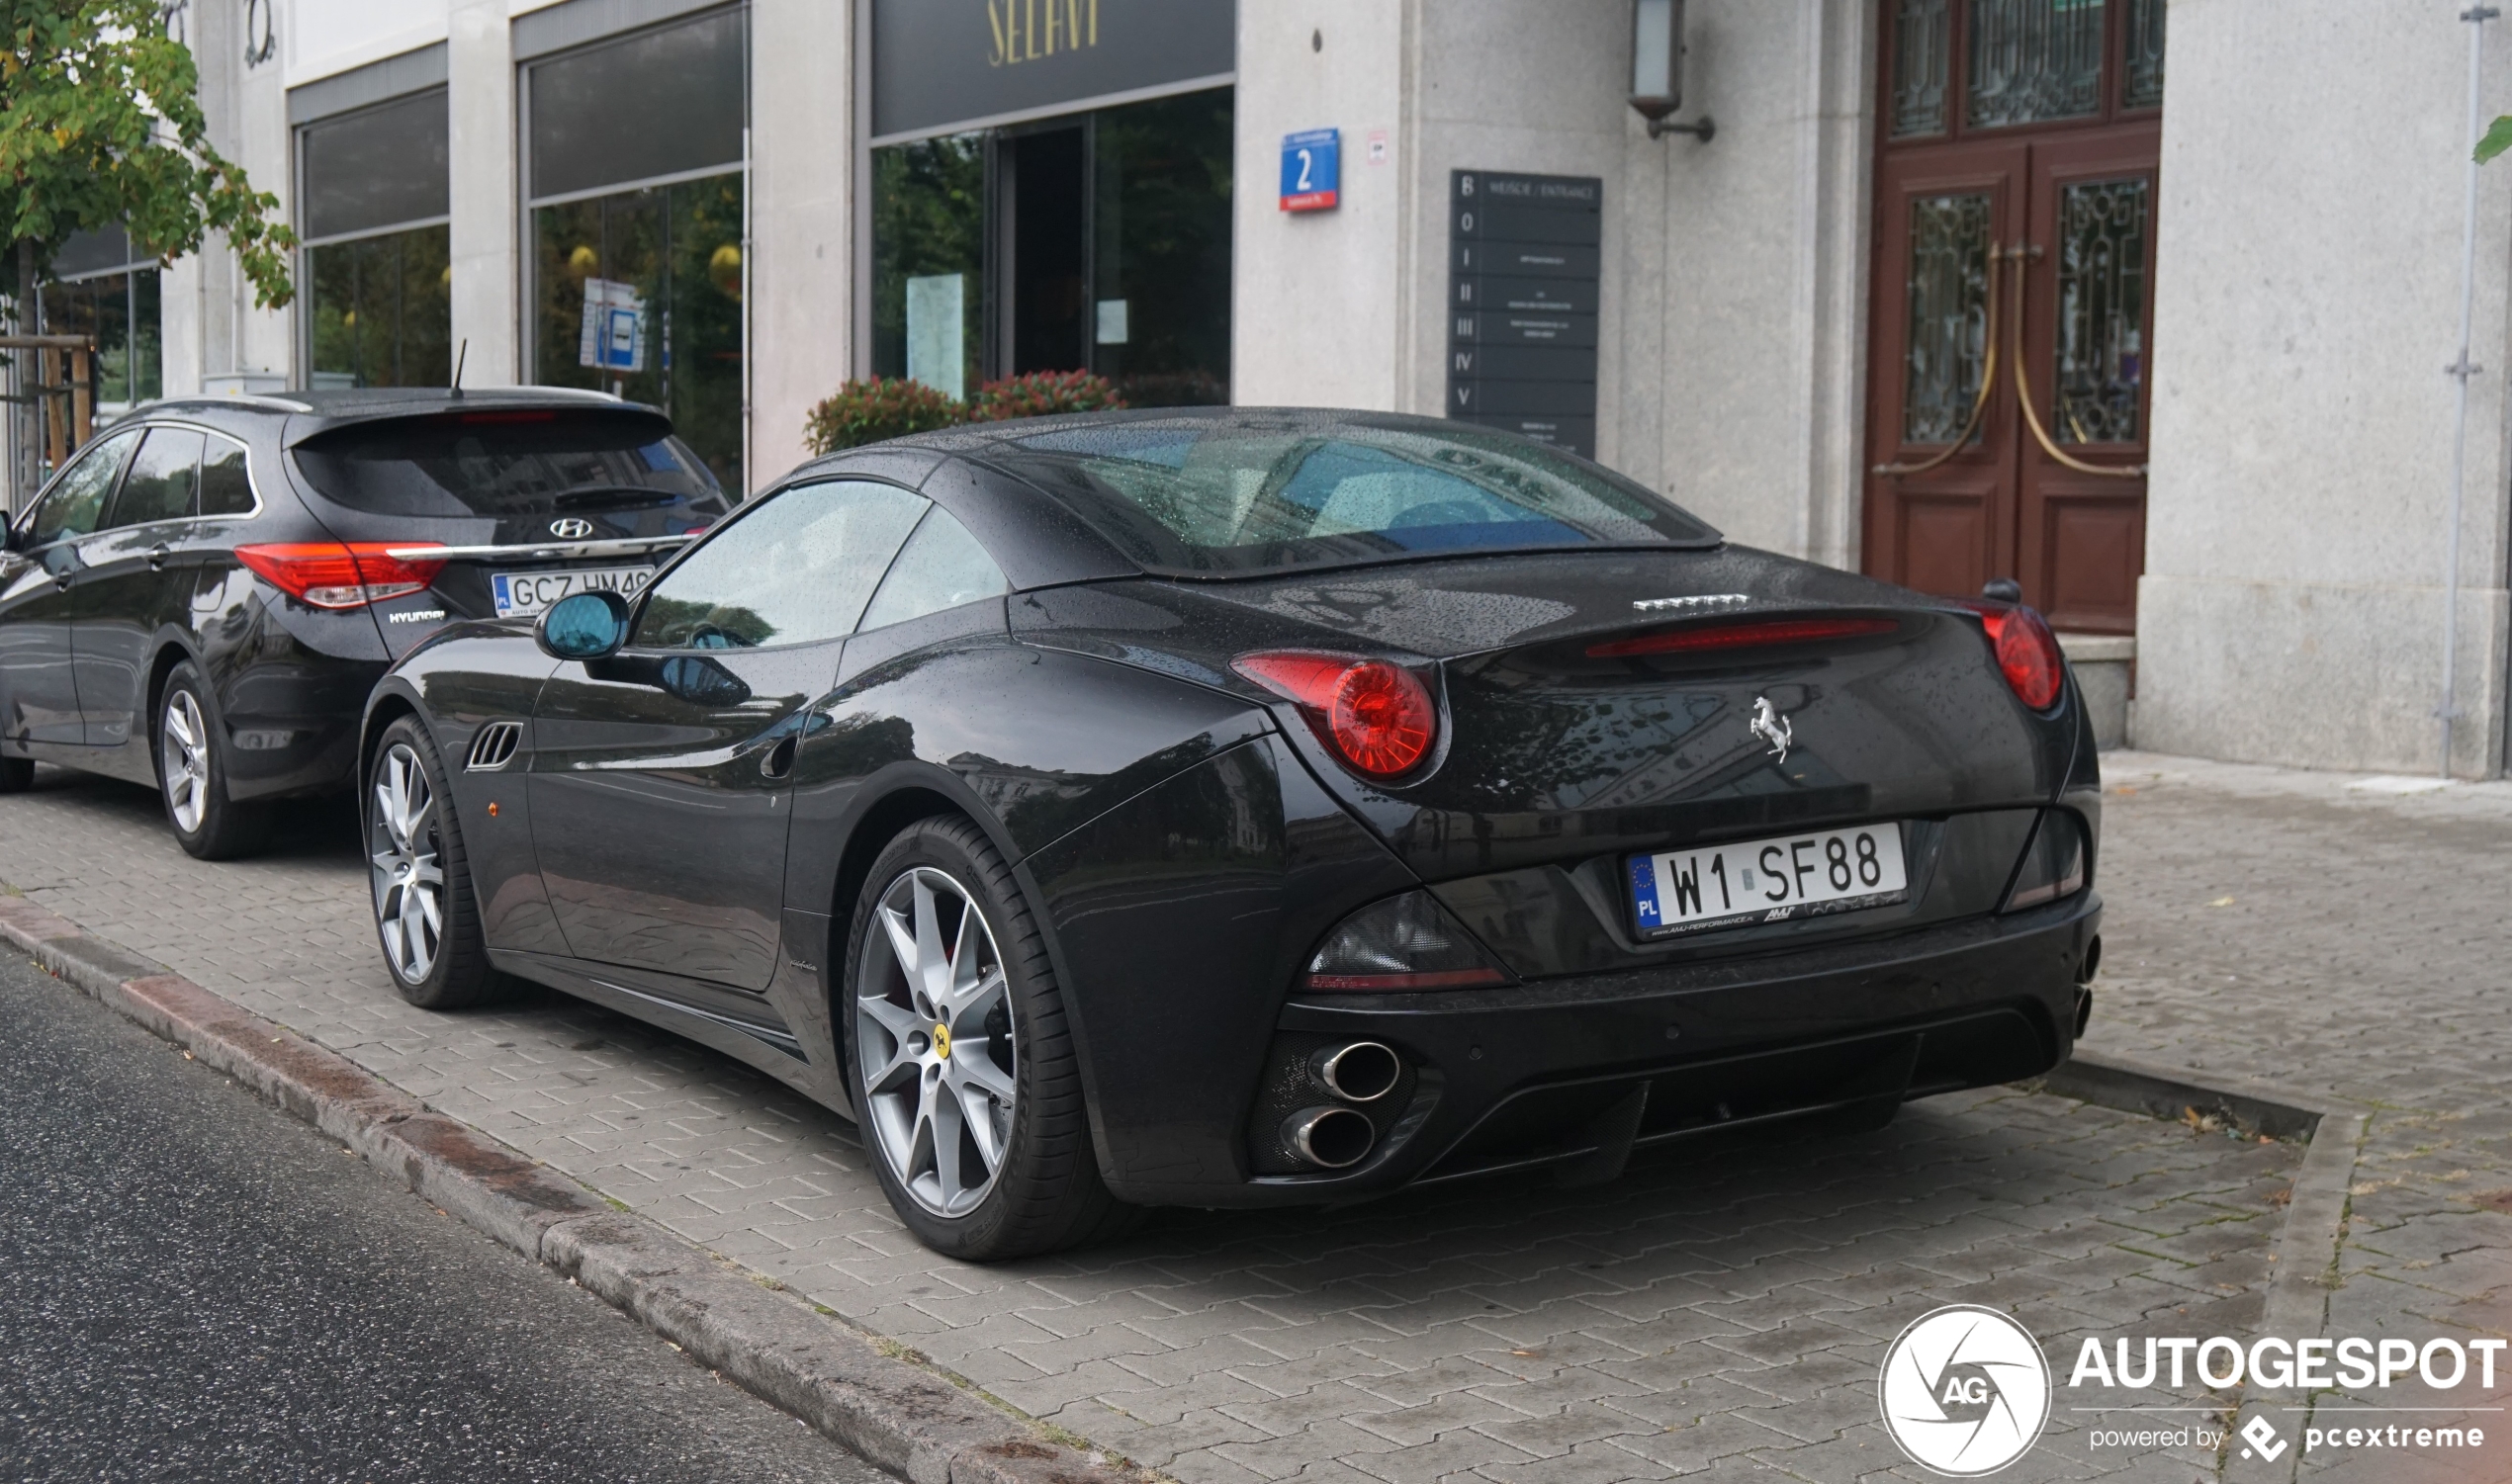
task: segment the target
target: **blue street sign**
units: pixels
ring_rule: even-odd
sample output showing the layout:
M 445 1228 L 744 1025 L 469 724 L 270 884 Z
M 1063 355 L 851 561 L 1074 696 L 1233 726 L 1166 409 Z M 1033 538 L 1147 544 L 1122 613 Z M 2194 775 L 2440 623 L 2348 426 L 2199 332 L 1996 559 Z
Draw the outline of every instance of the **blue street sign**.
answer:
M 1289 213 L 1334 209 L 1338 205 L 1339 169 L 1339 130 L 1329 128 L 1286 134 L 1283 142 L 1280 199 L 1280 209 Z

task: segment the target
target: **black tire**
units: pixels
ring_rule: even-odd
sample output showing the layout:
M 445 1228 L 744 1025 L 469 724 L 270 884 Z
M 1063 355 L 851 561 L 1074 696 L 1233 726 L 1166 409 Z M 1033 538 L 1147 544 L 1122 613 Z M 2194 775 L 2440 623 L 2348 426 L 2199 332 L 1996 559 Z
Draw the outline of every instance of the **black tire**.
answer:
M 411 1005 L 434 1010 L 451 1010 L 493 1002 L 510 996 L 513 985 L 489 962 L 462 837 L 441 758 L 425 726 L 406 715 L 388 726 L 377 743 L 360 791 L 362 835 L 371 861 L 371 891 L 380 947 L 397 990 Z
M 271 816 L 266 807 L 237 803 L 229 797 L 227 769 L 228 743 L 214 692 L 193 662 L 185 659 L 168 674 L 154 709 L 150 738 L 155 772 L 170 828 L 187 853 L 204 860 L 224 860 L 251 854 L 263 847 L 270 833 Z
M 0 795 L 19 793 L 28 790 L 32 785 L 35 769 L 35 762 L 29 758 L 0 757 Z
M 892 840 L 874 863 L 851 919 L 837 1017 L 844 1035 L 848 1086 L 869 1162 L 900 1220 L 927 1246 L 949 1257 L 981 1262 L 1021 1258 L 1115 1238 L 1142 1215 L 1108 1192 L 1097 1164 L 1078 1061 L 1062 1000 L 1039 929 L 1010 868 L 985 834 L 963 817 L 939 817 L 917 822 Z M 867 958 L 880 975 L 896 974 L 895 951 L 872 945 L 877 908 L 900 884 L 919 871 L 949 877 L 981 915 L 1003 977 L 1008 1024 L 985 1020 L 988 1046 L 1008 1039 L 1015 1051 L 1009 1081 L 1016 1090 L 992 1183 L 968 1210 L 943 1215 L 910 1190 L 875 1120 L 882 1115 L 866 1092 L 865 1046 L 884 1032 L 864 1030 L 860 1003 Z M 895 1042 L 872 1047 L 876 1059 L 897 1048 Z

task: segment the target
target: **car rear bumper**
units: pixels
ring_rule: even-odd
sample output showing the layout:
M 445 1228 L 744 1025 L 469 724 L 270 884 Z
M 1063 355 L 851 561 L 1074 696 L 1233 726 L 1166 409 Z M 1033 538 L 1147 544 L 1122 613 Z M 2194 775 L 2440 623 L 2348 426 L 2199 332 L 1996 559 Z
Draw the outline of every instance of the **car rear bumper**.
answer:
M 2072 1052 L 2081 995 L 2077 973 L 2100 927 L 2100 898 L 2089 892 L 2040 911 L 1916 929 L 1898 936 L 1720 962 L 1546 980 L 1492 991 L 1297 1000 L 1285 1008 L 1246 1126 L 1245 1181 L 1233 1188 L 1120 1186 L 1129 1198 L 1166 1203 L 1265 1205 L 1353 1199 L 1423 1182 L 1554 1164 L 1573 1178 L 1611 1178 L 1631 1150 L 1720 1128 L 1834 1109 L 1878 1113 L 1907 1098 L 2038 1076 Z M 1403 1057 L 1406 1074 L 1385 1097 L 1358 1106 L 1376 1130 L 1370 1154 L 1342 1172 L 1303 1171 L 1279 1132 L 1291 1112 L 1338 1103 L 1305 1071 L 1316 1049 L 1357 1040 L 1379 1040 Z
M 263 658 L 230 679 L 224 693 L 223 718 L 230 742 L 226 765 L 229 789 L 237 799 L 260 799 L 345 790 L 353 786 L 359 726 L 364 701 L 387 666 L 380 661 L 315 653 L 301 645 L 287 655 Z

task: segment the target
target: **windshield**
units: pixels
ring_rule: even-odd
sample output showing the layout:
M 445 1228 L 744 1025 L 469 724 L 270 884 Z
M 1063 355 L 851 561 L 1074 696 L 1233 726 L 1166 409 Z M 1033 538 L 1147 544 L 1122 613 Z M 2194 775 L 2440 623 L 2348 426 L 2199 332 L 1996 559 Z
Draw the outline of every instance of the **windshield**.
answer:
M 1129 557 L 1150 570 L 1220 575 L 1460 553 L 1596 547 L 1707 547 L 1721 540 L 1715 531 L 1634 483 L 1514 435 L 1412 419 L 1376 422 L 1285 416 L 1158 418 L 1056 428 L 998 444 L 983 457 L 1057 495 Z
M 660 415 L 634 410 L 499 409 L 361 423 L 317 434 L 295 449 L 298 467 L 319 494 L 354 509 L 383 515 L 518 519 L 678 505 L 709 519 L 726 507 L 713 477 Z

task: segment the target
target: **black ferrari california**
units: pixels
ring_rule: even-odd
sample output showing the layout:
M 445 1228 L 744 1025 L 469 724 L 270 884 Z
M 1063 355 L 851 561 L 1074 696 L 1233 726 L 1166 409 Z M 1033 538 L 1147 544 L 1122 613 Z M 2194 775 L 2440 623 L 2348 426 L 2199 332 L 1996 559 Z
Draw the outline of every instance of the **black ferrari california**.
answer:
M 1781 1118 L 1872 1127 L 1912 1097 L 2037 1075 L 2065 1060 L 2085 1023 L 2099 951 L 2097 761 L 2083 707 L 2045 622 L 2010 601 L 1946 601 L 1736 545 L 1649 490 L 1581 459 L 1472 425 L 1375 413 L 1216 408 L 1041 419 L 889 442 L 810 463 L 713 528 L 635 594 L 582 591 L 539 617 L 453 625 L 398 662 L 368 704 L 361 763 L 379 940 L 404 995 L 431 1008 L 480 1003 L 519 976 L 699 1039 L 852 1116 L 901 1220 L 943 1253 L 997 1259 L 1094 1240 L 1140 1206 L 1340 1202 L 1414 1184 L 1544 1166 L 1571 1183 L 1613 1178 L 1636 1148 Z

